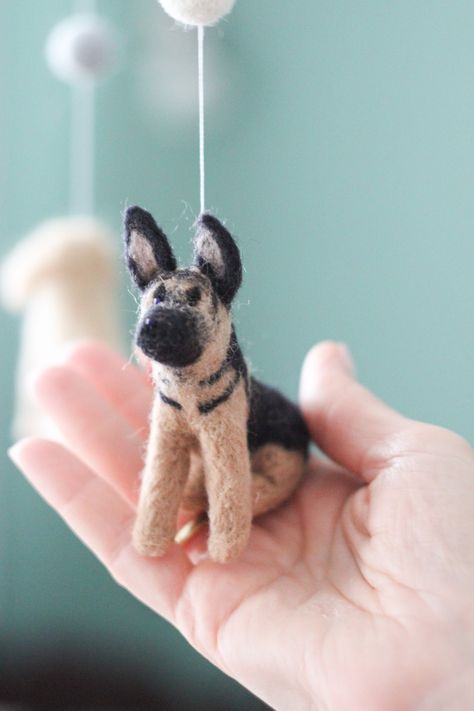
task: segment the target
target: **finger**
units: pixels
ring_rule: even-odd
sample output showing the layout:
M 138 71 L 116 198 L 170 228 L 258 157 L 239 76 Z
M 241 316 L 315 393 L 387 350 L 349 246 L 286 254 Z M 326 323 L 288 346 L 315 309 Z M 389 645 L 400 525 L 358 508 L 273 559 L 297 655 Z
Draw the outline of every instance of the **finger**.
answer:
M 148 378 L 144 373 L 103 344 L 96 342 L 82 342 L 66 348 L 61 355 L 60 362 L 69 370 L 71 369 L 91 384 L 115 410 L 119 410 L 121 414 L 131 426 L 139 424 L 140 420 L 148 416 L 148 411 L 151 407 L 152 392 Z M 127 478 L 125 492 L 119 486 L 119 493 L 135 503 L 136 499 L 135 478 L 132 482 L 132 488 L 129 492 Z M 188 521 L 193 519 L 193 514 L 180 510 L 177 524 L 178 530 Z M 130 433 L 147 439 L 148 432 L 143 427 Z M 104 477 L 117 489 L 116 478 L 112 475 L 112 479 Z M 99 476 L 103 473 L 103 469 L 95 469 Z M 81 455 L 76 446 L 70 446 Z M 64 428 L 64 422 L 61 418 L 61 427 Z M 70 430 L 67 435 L 70 444 Z M 140 460 L 142 468 L 144 463 Z M 84 454 L 81 458 L 88 456 Z
M 107 482 L 130 503 L 135 503 L 137 496 L 139 474 L 143 466 L 142 451 L 142 443 L 119 413 L 97 393 L 95 389 L 75 372 L 67 367 L 53 367 L 42 372 L 36 380 L 35 387 L 37 398 L 62 433 L 68 446 L 78 457 Z
M 306 357 L 301 375 L 300 396 L 301 407 L 312 437 L 318 445 L 329 457 L 365 480 L 373 479 L 392 453 L 391 449 L 398 433 L 410 426 L 410 421 L 386 405 L 356 381 L 350 356 L 345 345 L 328 342 L 324 342 L 313 348 Z
M 175 607 L 191 565 L 182 550 L 177 546 L 173 546 L 169 553 L 160 560 L 140 557 L 133 549 L 131 543 L 131 529 L 134 513 L 131 507 L 85 465 L 59 444 L 43 440 L 31 439 L 16 444 L 10 451 L 11 458 L 41 495 L 60 515 L 73 531 L 107 568 L 115 579 L 146 604 L 172 622 Z
M 148 434 L 148 420 L 152 402 L 153 393 L 148 377 L 130 362 L 126 360 L 103 344 L 98 342 L 84 342 L 67 349 L 62 358 L 62 364 L 66 365 L 71 368 L 92 385 L 94 389 L 98 390 L 114 409 L 121 413 L 136 433 L 146 441 Z

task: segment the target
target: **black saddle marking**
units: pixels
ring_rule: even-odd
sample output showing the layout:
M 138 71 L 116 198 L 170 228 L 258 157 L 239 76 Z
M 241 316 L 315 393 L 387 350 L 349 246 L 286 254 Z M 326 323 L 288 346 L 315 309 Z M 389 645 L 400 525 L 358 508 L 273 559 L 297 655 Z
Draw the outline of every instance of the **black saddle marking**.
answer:
M 182 405 L 178 402 L 168 397 L 163 393 L 159 390 L 159 395 L 162 401 L 166 404 L 178 410 L 182 410 Z
M 248 440 L 249 450 L 253 451 L 266 444 L 277 444 L 289 450 L 296 450 L 308 454 L 309 436 L 307 428 L 298 407 L 279 392 L 251 377 L 250 382 L 250 413 L 248 423 Z

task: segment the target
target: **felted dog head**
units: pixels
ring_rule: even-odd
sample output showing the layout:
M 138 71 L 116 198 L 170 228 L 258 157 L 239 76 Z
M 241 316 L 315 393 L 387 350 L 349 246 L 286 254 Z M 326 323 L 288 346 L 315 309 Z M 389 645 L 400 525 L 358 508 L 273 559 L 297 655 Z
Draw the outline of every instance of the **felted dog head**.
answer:
M 231 235 L 217 219 L 209 214 L 203 214 L 197 222 L 194 243 L 194 259 L 191 268 L 179 269 L 167 238 L 148 212 L 136 206 L 128 208 L 125 215 L 125 244 L 128 267 L 137 286 L 143 293 L 135 342 L 147 357 L 166 366 L 174 368 L 183 368 L 198 362 L 216 343 L 216 339 L 227 345 L 231 330 L 230 305 L 241 283 L 242 269 L 239 251 Z

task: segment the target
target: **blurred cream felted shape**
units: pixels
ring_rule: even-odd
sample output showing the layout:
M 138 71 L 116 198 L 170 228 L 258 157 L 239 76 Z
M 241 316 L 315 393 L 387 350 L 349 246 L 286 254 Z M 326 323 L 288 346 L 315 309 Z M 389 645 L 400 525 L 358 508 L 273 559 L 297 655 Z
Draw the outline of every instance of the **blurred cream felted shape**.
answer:
M 17 372 L 17 398 L 13 432 L 14 437 L 58 435 L 33 398 L 28 383 L 32 375 L 43 367 L 52 363 L 66 344 L 85 339 L 100 340 L 115 348 L 121 348 L 117 263 L 111 234 L 99 221 L 88 217 L 55 218 L 42 224 L 14 247 L 3 263 L 0 273 L 0 285 L 3 304 L 9 311 L 24 312 Z

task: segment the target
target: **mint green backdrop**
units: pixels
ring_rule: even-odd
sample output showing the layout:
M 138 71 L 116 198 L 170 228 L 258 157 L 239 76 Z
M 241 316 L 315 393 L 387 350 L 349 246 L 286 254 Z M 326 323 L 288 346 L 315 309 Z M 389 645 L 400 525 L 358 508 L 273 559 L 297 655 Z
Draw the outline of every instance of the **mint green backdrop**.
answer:
M 296 397 L 300 361 L 313 342 L 327 338 L 347 341 L 354 353 L 361 379 L 388 401 L 411 416 L 448 426 L 474 441 L 473 132 L 474 5 L 471 0 L 354 0 L 314 1 L 238 0 L 232 17 L 207 35 L 222 81 L 208 118 L 207 167 L 208 204 L 238 235 L 245 262 L 245 283 L 238 300 L 235 319 L 246 351 L 259 375 Z M 168 683 L 180 699 L 188 696 L 199 709 L 215 697 L 227 708 L 252 708 L 253 701 L 189 650 L 178 634 L 119 589 L 1 454 L 0 506 L 1 550 L 1 606 L 0 645 L 6 661 L 32 659 L 69 643 L 99 662 L 109 659 L 134 666 L 150 685 Z M 190 33 L 183 38 L 152 0 L 101 0 L 98 9 L 116 24 L 122 38 L 120 71 L 101 85 L 98 95 L 97 166 L 97 210 L 120 235 L 120 210 L 135 201 L 153 210 L 184 258 L 188 253 L 192 217 L 198 208 L 195 117 L 176 118 L 176 97 L 183 88 L 180 73 L 159 73 L 160 54 L 179 41 L 193 59 L 196 38 Z M 2 254 L 40 220 L 67 210 L 69 90 L 50 75 L 42 56 L 49 28 L 72 9 L 67 0 L 0 0 L 1 211 L 0 244 Z M 18 345 L 18 321 L 1 312 L 1 452 L 7 448 L 12 407 L 12 377 Z M 151 60 L 154 22 L 158 28 L 154 50 L 157 82 L 145 82 L 143 66 Z M 133 309 L 123 268 L 123 319 L 131 328 Z

